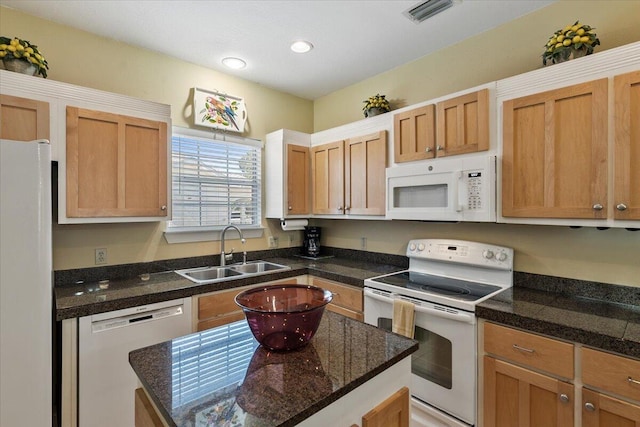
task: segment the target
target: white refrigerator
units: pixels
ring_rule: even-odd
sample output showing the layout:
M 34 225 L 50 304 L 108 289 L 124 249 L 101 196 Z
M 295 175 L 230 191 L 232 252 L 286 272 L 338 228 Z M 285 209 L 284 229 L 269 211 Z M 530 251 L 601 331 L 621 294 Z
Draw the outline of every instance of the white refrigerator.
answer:
M 19 426 L 50 427 L 52 423 L 52 261 L 51 160 L 50 147 L 47 141 L 20 142 L 0 140 L 0 426 L 12 427 Z

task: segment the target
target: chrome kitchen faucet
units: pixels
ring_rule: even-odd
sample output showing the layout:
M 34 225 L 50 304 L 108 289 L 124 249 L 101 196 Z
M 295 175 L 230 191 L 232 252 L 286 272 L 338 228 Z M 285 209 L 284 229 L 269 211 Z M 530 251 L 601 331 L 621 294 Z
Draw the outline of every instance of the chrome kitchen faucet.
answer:
M 236 230 L 239 234 L 242 245 L 243 245 L 247 242 L 243 237 L 242 231 L 237 227 L 233 225 L 228 225 L 222 230 L 221 237 L 221 249 L 220 262 L 220 266 L 225 266 L 227 261 L 232 261 L 233 247 L 229 254 L 225 254 L 225 235 L 228 229 L 232 228 Z M 243 264 L 246 264 L 246 249 L 243 252 Z

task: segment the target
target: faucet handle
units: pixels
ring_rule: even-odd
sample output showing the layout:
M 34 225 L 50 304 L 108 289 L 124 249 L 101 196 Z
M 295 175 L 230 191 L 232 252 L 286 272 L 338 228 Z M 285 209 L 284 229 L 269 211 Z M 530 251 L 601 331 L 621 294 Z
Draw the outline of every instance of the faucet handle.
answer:
M 225 254 L 224 255 L 225 261 L 230 261 L 234 258 L 233 257 L 234 248 L 232 248 L 230 252 Z

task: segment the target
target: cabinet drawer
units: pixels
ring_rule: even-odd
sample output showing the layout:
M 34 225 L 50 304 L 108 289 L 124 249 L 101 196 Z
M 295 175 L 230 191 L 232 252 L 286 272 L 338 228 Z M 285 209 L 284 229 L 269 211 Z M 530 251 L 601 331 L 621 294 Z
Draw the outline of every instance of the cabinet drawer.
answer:
M 565 378 L 574 378 L 574 348 L 573 344 L 566 343 L 537 335 L 485 322 L 484 331 L 484 349 L 488 353 Z
M 640 361 L 599 351 L 586 348 L 581 348 L 582 368 L 582 380 L 584 384 L 617 394 L 640 402 Z
M 231 290 L 217 292 L 213 294 L 201 297 L 198 300 L 198 319 L 202 320 L 229 313 L 240 310 L 240 307 L 236 304 L 234 299 L 236 295 L 244 289 L 229 289 Z
M 363 312 L 363 290 L 352 286 L 339 284 L 335 282 L 316 278 L 312 278 L 311 282 L 313 286 L 316 286 L 330 291 L 334 294 L 332 304 L 356 311 Z

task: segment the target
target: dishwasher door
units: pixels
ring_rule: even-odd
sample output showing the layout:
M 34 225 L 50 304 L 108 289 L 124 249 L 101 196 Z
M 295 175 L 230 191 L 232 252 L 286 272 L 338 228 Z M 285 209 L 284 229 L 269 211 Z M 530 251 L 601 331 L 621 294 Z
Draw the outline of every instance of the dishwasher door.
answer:
M 129 364 L 128 357 L 130 351 L 191 333 L 191 297 L 83 317 L 79 318 L 78 341 L 78 409 L 79 427 L 134 427 L 134 392 L 138 385 L 138 378 Z

